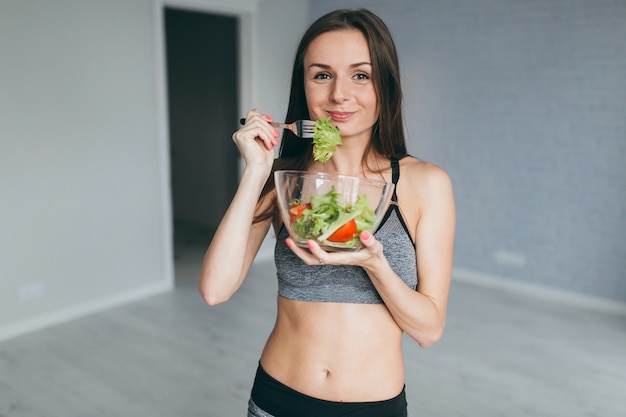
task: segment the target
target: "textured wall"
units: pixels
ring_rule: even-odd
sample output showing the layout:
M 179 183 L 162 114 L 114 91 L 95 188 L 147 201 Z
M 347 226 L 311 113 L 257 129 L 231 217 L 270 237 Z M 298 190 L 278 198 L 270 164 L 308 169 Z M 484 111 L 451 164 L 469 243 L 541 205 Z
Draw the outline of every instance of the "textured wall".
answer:
M 626 2 L 613 0 L 471 1 L 434 0 L 424 1 L 328 1 L 311 2 L 311 18 L 338 7 L 367 7 L 381 15 L 392 29 L 401 56 L 407 126 L 412 154 L 443 166 L 451 175 L 455 186 L 458 214 L 455 267 L 466 272 L 626 302 L 626 124 Z

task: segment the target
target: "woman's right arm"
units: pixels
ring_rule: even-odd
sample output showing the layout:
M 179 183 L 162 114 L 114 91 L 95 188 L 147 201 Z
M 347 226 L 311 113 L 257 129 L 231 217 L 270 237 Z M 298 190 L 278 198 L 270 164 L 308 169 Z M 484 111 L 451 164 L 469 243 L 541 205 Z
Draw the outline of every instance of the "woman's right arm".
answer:
M 206 302 L 210 305 L 215 305 L 228 300 L 241 285 L 271 225 L 272 218 L 252 224 L 255 213 L 273 203 L 272 193 L 267 194 L 260 202 L 259 197 L 271 170 L 274 159 L 274 147 L 279 143 L 276 139 L 278 133 L 267 121 L 272 119 L 252 109 L 247 115 L 245 125 L 233 134 L 233 138 L 245 162 L 245 167 L 236 193 L 218 227 L 203 260 L 199 284 L 199 291 Z

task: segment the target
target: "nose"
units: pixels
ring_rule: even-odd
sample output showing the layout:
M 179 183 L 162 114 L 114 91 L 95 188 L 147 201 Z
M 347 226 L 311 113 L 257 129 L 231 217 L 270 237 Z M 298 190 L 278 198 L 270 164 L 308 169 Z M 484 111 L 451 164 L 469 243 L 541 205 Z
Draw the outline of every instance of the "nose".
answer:
M 335 79 L 332 88 L 330 98 L 333 101 L 339 103 L 344 102 L 350 99 L 350 92 L 349 83 L 340 79 Z

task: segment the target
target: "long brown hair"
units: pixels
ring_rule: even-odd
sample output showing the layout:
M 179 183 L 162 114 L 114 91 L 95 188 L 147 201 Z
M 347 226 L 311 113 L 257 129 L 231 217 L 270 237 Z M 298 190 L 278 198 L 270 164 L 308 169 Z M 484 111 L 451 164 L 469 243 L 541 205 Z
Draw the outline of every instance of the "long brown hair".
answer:
M 314 39 L 327 32 L 358 29 L 364 36 L 369 47 L 372 67 L 372 78 L 380 112 L 379 117 L 373 128 L 372 137 L 363 156 L 363 163 L 372 151 L 383 157 L 399 159 L 407 155 L 407 150 L 404 132 L 402 108 L 402 95 L 399 66 L 396 48 L 388 27 L 378 16 L 366 9 L 339 9 L 324 15 L 317 19 L 307 30 L 302 37 L 296 51 L 292 72 L 289 103 L 285 120 L 289 122 L 310 118 L 306 100 L 304 85 L 304 58 L 309 46 Z M 312 164 L 312 142 L 298 138 L 286 128 L 283 133 L 278 159 L 276 159 L 272 172 L 261 194 L 261 199 L 274 190 L 273 172 L 280 169 L 305 170 Z M 266 209 L 255 217 L 255 223 L 273 216 L 273 205 L 263 205 Z

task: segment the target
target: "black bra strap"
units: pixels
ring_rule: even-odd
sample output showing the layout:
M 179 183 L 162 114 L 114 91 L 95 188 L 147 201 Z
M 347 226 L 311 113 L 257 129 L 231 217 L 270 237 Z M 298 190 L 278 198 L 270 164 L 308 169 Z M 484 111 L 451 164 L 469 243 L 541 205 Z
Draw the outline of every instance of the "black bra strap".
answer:
M 391 159 L 392 177 L 392 183 L 396 186 L 400 175 L 399 164 L 399 163 L 398 159 L 394 158 Z M 394 202 L 397 202 L 397 198 L 396 189 L 394 186 L 394 189 L 391 200 Z

